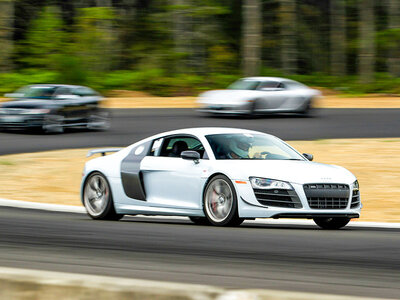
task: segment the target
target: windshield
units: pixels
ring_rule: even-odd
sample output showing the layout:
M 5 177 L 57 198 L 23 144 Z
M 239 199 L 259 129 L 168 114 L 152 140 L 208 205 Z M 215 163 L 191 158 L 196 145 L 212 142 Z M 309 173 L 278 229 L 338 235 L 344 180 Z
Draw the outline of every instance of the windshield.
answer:
M 242 90 L 255 90 L 259 84 L 261 82 L 259 81 L 249 80 L 245 80 L 241 79 L 231 84 L 227 89 Z
M 280 140 L 272 136 L 261 134 L 221 134 L 207 135 L 206 137 L 212 149 L 216 159 L 232 159 L 265 160 L 305 160 L 297 152 Z
M 19 94 L 19 98 L 25 98 L 44 99 L 51 99 L 51 98 L 54 93 L 56 89 L 56 87 L 38 86 L 35 86 L 31 87 L 23 87 L 15 93 Z

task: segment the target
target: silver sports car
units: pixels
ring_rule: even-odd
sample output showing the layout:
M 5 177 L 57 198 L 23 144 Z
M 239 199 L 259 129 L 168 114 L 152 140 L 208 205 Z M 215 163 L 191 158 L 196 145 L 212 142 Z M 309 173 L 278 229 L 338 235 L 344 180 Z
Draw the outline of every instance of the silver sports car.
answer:
M 111 155 L 98 157 L 86 163 L 83 173 L 81 189 L 81 199 L 89 215 L 94 219 L 118 220 L 124 215 L 157 215 L 188 216 L 194 223 L 221 226 L 231 226 L 238 225 L 246 219 L 263 218 L 312 218 L 321 228 L 336 229 L 343 227 L 353 218 L 358 218 L 362 207 L 357 178 L 350 172 L 342 167 L 312 162 L 312 154 L 301 154 L 280 139 L 264 133 L 242 129 L 224 128 L 190 128 L 161 133 L 138 142 L 122 149 L 99 149 L 90 151 L 89 156 L 96 153 L 117 152 Z
M 313 102 L 316 98 L 321 96 L 320 91 L 308 87 L 298 82 L 289 79 L 274 77 L 250 77 L 238 80 L 232 84 L 225 90 L 218 90 L 208 91 L 200 95 L 197 101 L 201 112 L 216 114 L 226 114 L 253 115 L 265 113 L 297 113 L 308 114 L 312 106 Z

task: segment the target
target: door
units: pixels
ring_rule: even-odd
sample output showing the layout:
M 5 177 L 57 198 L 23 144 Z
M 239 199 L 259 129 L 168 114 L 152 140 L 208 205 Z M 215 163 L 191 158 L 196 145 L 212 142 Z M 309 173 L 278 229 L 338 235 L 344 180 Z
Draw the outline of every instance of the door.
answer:
M 76 118 L 82 122 L 84 122 L 94 115 L 95 116 L 99 114 L 99 107 L 98 103 L 99 99 L 99 94 L 93 90 L 89 88 L 80 86 L 72 90 L 72 95 L 76 97 L 75 100 L 76 107 L 75 114 Z
M 64 122 L 70 124 L 76 123 L 79 118 L 79 112 L 81 109 L 81 100 L 79 96 L 73 95 L 70 88 L 66 87 L 59 87 L 54 95 L 54 101 L 60 108 L 58 112 L 64 116 Z
M 265 81 L 260 84 L 258 88 L 259 90 L 263 91 L 263 95 L 261 98 L 260 104 L 257 102 L 257 109 L 262 110 L 274 110 L 279 109 L 286 100 L 288 96 L 288 93 L 284 86 L 281 82 L 273 81 Z
M 208 167 L 209 160 L 203 146 L 199 140 L 192 136 L 181 135 L 177 136 L 170 136 L 154 141 L 152 151 L 152 155 L 145 157 L 141 163 L 141 169 L 143 176 L 144 187 L 146 191 L 146 200 L 150 206 L 175 208 L 194 209 L 201 209 L 202 189 L 205 179 L 201 176 Z M 181 152 L 190 150 L 199 152 L 201 159 L 197 162 L 190 160 L 185 160 L 180 157 Z

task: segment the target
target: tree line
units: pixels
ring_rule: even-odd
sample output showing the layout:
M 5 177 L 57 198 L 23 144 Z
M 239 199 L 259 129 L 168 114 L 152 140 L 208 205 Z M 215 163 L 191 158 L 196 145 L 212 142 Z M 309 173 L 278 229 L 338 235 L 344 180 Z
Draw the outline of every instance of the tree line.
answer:
M 141 80 L 163 78 L 158 84 L 165 88 L 178 81 L 204 86 L 204 81 L 229 81 L 234 76 L 278 75 L 294 77 L 301 75 L 327 78 L 339 81 L 341 77 L 362 84 L 374 84 L 381 79 L 394 80 L 400 75 L 400 1 L 396 0 L 139 0 L 0 0 L 0 78 L 6 78 L 4 74 L 47 72 L 50 79 L 56 72 L 63 81 L 73 83 L 87 81 L 89 77 L 95 85 L 105 78 L 99 74 L 106 74 L 111 87 L 117 87 L 126 81 L 137 82 Z

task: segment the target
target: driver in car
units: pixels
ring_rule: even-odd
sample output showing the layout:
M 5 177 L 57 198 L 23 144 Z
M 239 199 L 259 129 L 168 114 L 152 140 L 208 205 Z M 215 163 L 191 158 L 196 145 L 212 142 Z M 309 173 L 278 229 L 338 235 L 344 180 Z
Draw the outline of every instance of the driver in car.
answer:
M 247 136 L 241 136 L 231 140 L 229 144 L 229 150 L 226 156 L 231 159 L 242 159 L 259 158 L 261 157 L 259 153 L 255 153 L 252 158 L 249 155 L 249 150 L 252 146 L 254 139 L 253 137 Z

